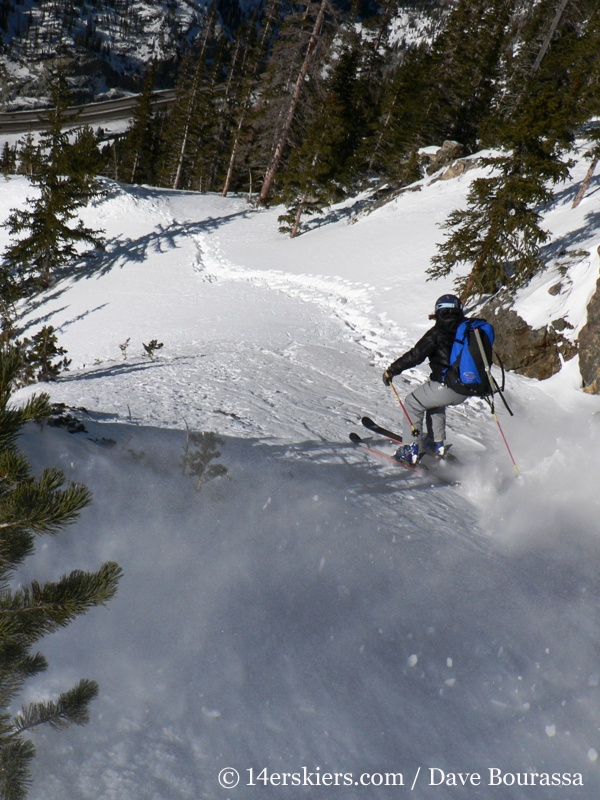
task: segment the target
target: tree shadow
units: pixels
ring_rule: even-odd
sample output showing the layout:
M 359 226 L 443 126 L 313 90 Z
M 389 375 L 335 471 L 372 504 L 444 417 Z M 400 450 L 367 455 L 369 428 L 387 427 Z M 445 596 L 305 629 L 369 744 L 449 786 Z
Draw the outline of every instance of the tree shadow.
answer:
M 115 237 L 107 241 L 103 248 L 81 256 L 78 260 L 55 271 L 52 286 L 29 299 L 17 316 L 21 323 L 18 329 L 19 336 L 27 329 L 40 325 L 48 324 L 57 313 L 66 311 L 67 305 L 47 311 L 48 304 L 58 300 L 68 289 L 67 280 L 79 280 L 106 275 L 116 267 L 123 267 L 128 263 L 143 264 L 151 253 L 161 253 L 177 249 L 184 238 L 212 232 L 240 217 L 244 218 L 257 211 L 253 207 L 244 210 L 208 218 L 198 222 L 174 221 L 169 224 L 158 224 L 153 231 L 137 238 Z M 125 193 L 139 200 L 155 200 L 158 195 L 165 198 L 186 195 L 196 198 L 198 193 L 131 186 Z M 96 207 L 125 194 L 122 185 L 109 183 L 102 195 L 91 203 Z M 64 330 L 77 321 L 103 308 L 104 304 L 64 322 L 59 329 Z
M 555 192 L 551 201 L 546 208 L 547 212 L 563 205 L 572 204 L 581 186 L 581 182 L 576 182 L 564 187 L 561 191 Z M 587 199 L 600 191 L 600 175 L 595 175 L 592 179 L 583 199 Z
M 590 231 L 597 229 L 600 224 L 600 211 L 591 211 L 585 215 L 585 223 L 580 227 L 566 233 L 565 235 L 542 247 L 542 256 L 545 262 L 548 263 L 560 256 L 567 254 L 570 249 L 580 247 L 585 243 L 589 241 L 590 235 Z
M 302 229 L 302 233 L 306 234 L 323 227 L 344 220 L 350 221 L 364 210 L 372 205 L 373 199 L 371 195 L 356 200 L 350 205 L 338 208 L 332 208 L 312 219 L 303 221 Z
M 58 280 L 69 278 L 77 280 L 106 275 L 115 267 L 122 267 L 127 263 L 144 263 L 151 253 L 162 253 L 177 249 L 180 245 L 181 240 L 194 236 L 213 232 L 239 218 L 246 218 L 257 211 L 252 208 L 240 211 L 235 211 L 221 216 L 209 217 L 198 222 L 182 221 L 174 221 L 168 224 L 158 224 L 154 230 L 137 238 L 125 237 L 115 237 L 106 241 L 103 250 L 97 250 L 55 273 Z M 187 194 L 195 197 L 198 193 L 186 192 L 164 191 L 132 187 L 131 194 L 138 199 L 156 199 L 158 191 L 161 197 L 180 197 Z M 108 192 L 108 198 L 117 197 L 120 193 L 117 189 Z
M 121 375 L 145 371 L 153 369 L 160 369 L 171 365 L 176 362 L 187 361 L 195 361 L 198 357 L 183 356 L 180 356 L 169 359 L 168 361 L 156 360 L 123 361 L 122 363 L 111 363 L 108 365 L 98 364 L 96 369 L 88 369 L 76 374 L 66 374 L 58 378 L 58 382 L 74 382 L 87 381 L 105 378 L 115 377 Z
M 28 320 L 26 328 L 31 328 L 39 324 L 42 325 L 49 323 L 52 318 L 57 314 L 66 310 L 69 306 L 64 306 L 60 308 L 51 310 L 46 314 L 41 315 L 33 319 Z M 86 311 L 61 324 L 58 329 L 61 332 L 63 332 L 73 324 L 84 319 L 90 315 L 106 307 L 109 303 L 104 303 L 96 307 Z M 25 330 L 24 326 L 21 330 Z M 43 303 L 38 305 L 43 306 Z

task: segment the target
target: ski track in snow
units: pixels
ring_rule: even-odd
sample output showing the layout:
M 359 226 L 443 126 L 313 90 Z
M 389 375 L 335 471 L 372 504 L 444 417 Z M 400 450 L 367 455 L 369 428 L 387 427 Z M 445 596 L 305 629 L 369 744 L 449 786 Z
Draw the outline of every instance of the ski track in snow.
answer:
M 348 338 L 362 346 L 378 358 L 382 357 L 380 342 L 387 332 L 379 319 L 374 321 L 368 313 L 372 308 L 371 295 L 376 291 L 372 285 L 353 283 L 340 277 L 332 278 L 315 274 L 292 275 L 272 270 L 254 270 L 232 264 L 222 253 L 218 243 L 206 236 L 197 236 L 199 255 L 197 268 L 205 280 L 248 282 L 254 286 L 279 292 L 314 304 L 328 315 L 334 314 L 349 330 Z

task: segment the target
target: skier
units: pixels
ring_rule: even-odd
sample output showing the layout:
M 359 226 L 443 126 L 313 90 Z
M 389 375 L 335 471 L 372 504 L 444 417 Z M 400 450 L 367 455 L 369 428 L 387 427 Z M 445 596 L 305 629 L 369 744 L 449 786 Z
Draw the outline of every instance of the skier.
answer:
M 455 391 L 444 383 L 444 372 L 450 366 L 449 359 L 457 328 L 465 318 L 460 298 L 448 294 L 440 297 L 435 304 L 435 312 L 429 319 L 435 319 L 435 323 L 413 347 L 389 366 L 384 373 L 383 381 L 386 386 L 390 385 L 393 377 L 429 358 L 431 377 L 407 396 L 405 401 L 406 417 L 403 425 L 402 438 L 404 443 L 396 452 L 395 457 L 411 463 L 418 462 L 421 447 L 432 450 L 438 456 L 445 455 L 446 406 L 461 404 L 467 397 Z M 423 422 L 425 417 L 427 435 L 423 436 Z

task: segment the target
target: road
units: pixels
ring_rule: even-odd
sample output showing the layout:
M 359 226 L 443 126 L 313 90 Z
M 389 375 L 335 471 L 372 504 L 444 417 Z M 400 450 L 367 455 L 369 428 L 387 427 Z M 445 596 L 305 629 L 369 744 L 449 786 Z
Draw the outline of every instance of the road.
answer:
M 129 119 L 132 115 L 132 111 L 138 101 L 139 95 L 132 95 L 114 100 L 92 103 L 87 105 L 70 107 L 69 112 L 77 116 L 76 125 L 82 125 L 87 124 L 93 126 L 105 124 L 111 121 Z M 45 116 L 49 109 L 36 109 L 26 111 L 0 112 L 0 135 L 28 133 L 26 132 L 42 130 L 47 126 Z M 175 96 L 175 90 L 155 91 L 153 102 L 155 108 L 166 107 L 173 103 Z

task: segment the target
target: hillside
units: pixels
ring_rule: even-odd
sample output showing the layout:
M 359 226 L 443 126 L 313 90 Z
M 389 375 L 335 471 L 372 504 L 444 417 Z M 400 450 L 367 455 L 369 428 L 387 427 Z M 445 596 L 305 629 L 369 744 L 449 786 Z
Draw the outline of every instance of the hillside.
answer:
M 365 411 L 393 427 L 402 413 L 381 380 L 383 369 L 425 330 L 435 298 L 452 286 L 423 278 L 445 218 L 465 197 L 474 170 L 450 182 L 428 180 L 368 216 L 356 215 L 362 197 L 335 207 L 295 241 L 277 233 L 278 209 L 252 210 L 243 198 L 118 186 L 86 213 L 86 222 L 107 230 L 108 249 L 63 275 L 26 318 L 30 332 L 44 322 L 56 326 L 73 362 L 57 383 L 21 389 L 18 400 L 41 388 L 72 408 L 87 430 L 72 435 L 60 428 L 29 429 L 23 443 L 36 465 L 55 464 L 93 489 L 95 502 L 73 529 L 42 545 L 19 580 L 52 576 L 114 558 L 126 571 L 117 599 L 42 644 L 52 669 L 29 687 L 27 700 L 54 693 L 83 674 L 100 680 L 102 690 L 87 728 L 38 734 L 33 800 L 122 800 L 268 796 L 390 797 L 384 773 L 402 773 L 406 792 L 418 773 L 414 797 L 464 797 L 466 788 L 452 785 L 451 773 L 480 773 L 479 798 L 594 798 L 598 796 L 599 618 L 596 465 L 599 399 L 581 392 L 576 357 L 548 382 L 508 375 L 507 396 L 516 416 L 497 411 L 520 468 L 517 478 L 487 405 L 475 399 L 448 413 L 460 487 L 435 486 L 364 456 L 347 441 Z M 550 273 L 519 296 L 520 311 L 532 320 L 554 319 L 556 304 L 578 330 L 598 274 L 597 180 L 577 212 L 569 207 L 586 167 L 582 161 L 544 216 L 557 255 L 576 237 L 580 260 L 570 266 L 560 298 L 546 292 Z M 198 491 L 180 466 L 189 430 L 217 432 L 223 439 L 218 460 L 228 471 Z M 281 788 L 281 778 L 259 783 L 273 773 L 339 773 L 349 787 Z M 30 191 L 24 178 L 0 179 L 2 217 Z M 218 786 L 219 773 L 228 767 L 240 772 L 240 785 L 228 792 Z M 558 774 L 561 785 L 531 788 L 529 772 Z M 395 380 L 403 394 L 428 373 L 422 366 Z M 153 361 L 145 357 L 142 345 L 155 338 L 164 344 Z M 492 767 L 506 775 L 501 786 L 493 785 Z M 375 776 L 368 786 L 354 786 L 366 773 Z
M 61 63 L 71 78 L 76 103 L 87 103 L 140 90 L 144 76 L 153 61 L 157 66 L 157 88 L 173 87 L 179 60 L 203 36 L 213 4 L 204 0 L 160 0 L 156 2 L 141 0 L 106 0 L 72 3 L 53 0 L 2 3 L 0 10 L 0 33 L 2 45 L 0 56 L 0 109 L 10 111 L 48 106 L 48 81 L 55 72 L 57 63 Z M 398 47 L 403 48 L 424 37 L 429 39 L 439 28 L 445 5 L 443 0 L 415 0 L 401 3 L 393 34 Z M 217 0 L 214 6 L 218 21 L 218 38 L 234 39 L 241 21 L 250 18 L 256 5 L 254 0 Z M 285 14 L 289 4 L 283 3 L 280 11 Z
M 3 75 L 1 101 L 6 110 L 44 106 L 48 101 L 48 80 L 56 71 L 57 58 L 72 76 L 76 101 L 81 103 L 105 98 L 117 90 L 130 90 L 137 85 L 152 60 L 173 65 L 184 47 L 190 43 L 203 27 L 206 10 L 205 0 L 190 2 L 106 2 L 96 3 L 28 2 L 12 4 L 3 13 L 1 26 L 3 49 L 0 65 Z

